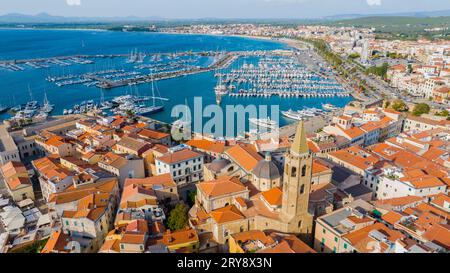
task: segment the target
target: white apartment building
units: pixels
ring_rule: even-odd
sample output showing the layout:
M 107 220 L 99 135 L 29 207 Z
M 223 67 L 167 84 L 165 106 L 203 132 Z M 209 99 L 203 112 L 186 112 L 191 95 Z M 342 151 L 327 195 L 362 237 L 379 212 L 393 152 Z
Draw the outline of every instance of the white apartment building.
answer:
M 203 170 L 204 158 L 203 154 L 196 152 L 184 147 L 175 147 L 170 149 L 168 153 L 162 156 L 155 159 L 155 162 L 157 175 L 165 174 L 167 173 L 171 174 L 173 179 L 178 187 L 184 187 L 199 181 L 203 180 Z
M 413 177 L 407 174 L 398 168 L 388 168 L 383 170 L 383 174 L 380 175 L 379 180 L 379 184 L 377 192 L 376 191 L 377 198 L 381 200 L 409 196 L 417 196 L 422 197 L 446 192 L 446 185 L 436 177 L 418 174 L 419 170 L 413 170 L 413 171 L 417 177 Z

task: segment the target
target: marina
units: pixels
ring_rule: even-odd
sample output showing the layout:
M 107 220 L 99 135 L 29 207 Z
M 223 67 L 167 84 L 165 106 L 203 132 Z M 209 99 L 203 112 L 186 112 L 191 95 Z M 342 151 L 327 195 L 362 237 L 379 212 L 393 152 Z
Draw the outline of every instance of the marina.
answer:
M 38 101 L 40 105 L 31 118 L 46 116 L 38 114 L 46 95 L 55 108 L 48 115 L 76 114 L 89 112 L 100 114 L 131 113 L 145 115 L 153 119 L 172 124 L 178 117 L 171 117 L 171 110 L 174 106 L 187 103 L 192 110 L 194 97 L 202 97 L 204 106 L 219 103 L 223 109 L 228 105 L 279 105 L 282 112 L 291 109 L 295 111 L 308 107 L 322 108 L 322 103 L 329 103 L 341 107 L 353 99 L 344 92 L 339 92 L 341 88 L 326 71 L 312 71 L 307 67 L 302 65 L 303 59 L 299 57 L 298 53 L 284 43 L 271 40 L 261 40 L 237 37 L 198 35 L 175 35 L 155 33 L 128 33 L 51 30 L 19 30 L 14 35 L 40 36 L 44 34 L 49 38 L 39 43 L 27 46 L 27 50 L 15 49 L 4 49 L 0 53 L 1 64 L 21 67 L 22 71 L 0 68 L 3 90 L 7 87 L 8 91 L 0 94 L 1 104 L 6 110 L 0 114 L 0 119 L 12 119 L 30 101 Z M 113 101 L 123 96 L 133 96 L 144 100 L 119 103 Z M 282 127 L 295 121 L 281 115 L 278 126 Z M 0 30 L 3 37 L 8 40 L 11 34 L 9 30 Z M 59 41 L 63 36 L 67 45 L 61 47 L 54 41 Z M 298 83 L 296 89 L 283 86 L 294 82 Z M 33 91 L 33 99 L 26 93 L 29 85 Z M 265 73 L 278 73 L 276 77 L 268 77 Z M 79 47 L 81 39 L 85 42 L 85 47 Z M 297 75 L 289 75 L 289 71 L 296 71 Z M 158 83 L 157 89 L 152 88 L 152 84 Z M 29 114 L 16 117 L 30 117 Z M 284 59 L 283 64 L 277 59 Z M 244 82 L 244 77 L 250 80 Z M 152 95 L 152 89 L 156 94 Z
M 215 89 L 217 103 L 220 103 L 221 99 L 220 97 L 226 95 L 233 97 L 258 97 L 269 98 L 275 96 L 283 98 L 310 98 L 317 97 L 321 98 L 338 97 L 349 97 L 350 93 L 332 76 L 325 76 L 312 71 L 300 63 L 294 51 L 287 52 L 268 53 L 258 58 L 256 62 L 248 62 L 249 59 L 243 58 L 242 64 L 237 68 L 232 69 L 223 73 L 216 73 L 215 76 L 219 78 L 218 83 Z

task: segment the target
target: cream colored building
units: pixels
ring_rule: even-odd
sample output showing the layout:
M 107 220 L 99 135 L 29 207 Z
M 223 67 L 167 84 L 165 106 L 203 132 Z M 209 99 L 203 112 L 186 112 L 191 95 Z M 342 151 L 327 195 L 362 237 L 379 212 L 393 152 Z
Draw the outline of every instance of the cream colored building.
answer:
M 305 133 L 302 121 L 297 129 L 296 135 L 289 152 L 286 156 L 282 182 L 280 187 L 272 187 L 268 190 L 260 191 L 256 188 L 262 184 L 254 185 L 255 180 L 246 183 L 253 189 L 251 195 L 242 184 L 230 179 L 225 179 L 218 183 L 214 181 L 200 183 L 196 205 L 190 211 L 190 223 L 199 233 L 212 232 L 215 240 L 226 250 L 230 235 L 250 230 L 272 230 L 299 235 L 306 239 L 311 237 L 313 216 L 308 211 L 309 195 L 312 177 L 312 159 L 307 146 Z M 219 189 L 213 196 L 205 194 L 208 189 L 214 189 L 215 185 Z M 268 181 L 278 181 L 278 177 L 269 172 Z M 257 179 L 256 183 L 262 182 Z
M 26 199 L 30 199 L 35 200 L 34 192 L 29 176 L 28 172 L 24 165 L 20 162 L 11 161 L 0 167 L 1 175 L 0 179 L 4 179 L 7 189 L 9 194 L 15 202 L 18 202 Z

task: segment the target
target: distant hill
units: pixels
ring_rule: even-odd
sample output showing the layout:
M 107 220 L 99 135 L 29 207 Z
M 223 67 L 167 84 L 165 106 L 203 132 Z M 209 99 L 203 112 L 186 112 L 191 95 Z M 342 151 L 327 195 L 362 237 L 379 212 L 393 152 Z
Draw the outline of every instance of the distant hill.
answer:
M 122 17 L 67 17 L 50 15 L 46 13 L 41 13 L 34 15 L 28 15 L 16 13 L 13 13 L 0 16 L 0 23 L 20 23 L 24 24 L 29 23 L 80 23 L 105 22 L 128 22 L 151 21 L 160 21 L 165 19 L 156 16 L 152 17 L 143 18 L 134 16 Z
M 351 26 L 383 28 L 388 27 L 397 27 L 424 28 L 438 26 L 450 26 L 450 16 L 434 17 L 421 17 L 399 16 L 370 16 L 372 17 L 367 17 L 351 19 L 335 21 L 331 24 L 336 25 Z
M 323 19 L 336 21 L 337 20 L 343 20 L 356 19 L 370 17 L 418 17 L 422 18 L 427 17 L 441 17 L 450 16 L 450 10 L 442 10 L 438 11 L 432 11 L 414 12 L 400 13 L 378 14 L 345 14 L 329 16 L 323 18 Z
M 51 15 L 46 13 L 41 13 L 34 15 L 28 15 L 17 13 L 12 13 L 0 16 L 0 24 L 68 24 L 75 23 L 79 24 L 88 23 L 113 23 L 152 22 L 159 23 L 163 22 L 180 23 L 239 23 L 237 22 L 249 23 L 292 24 L 327 23 L 335 24 L 336 22 L 342 25 L 375 26 L 380 26 L 388 24 L 398 24 L 402 25 L 411 24 L 418 24 L 433 25 L 438 24 L 438 20 L 443 20 L 441 24 L 448 23 L 447 19 L 450 15 L 450 10 L 443 10 L 441 11 L 421 12 L 386 14 L 367 15 L 361 14 L 353 14 L 339 15 L 317 18 L 280 19 L 274 18 L 270 19 L 246 18 L 227 19 L 215 18 L 183 19 L 167 19 L 156 16 L 146 17 L 129 16 L 125 17 L 68 17 Z

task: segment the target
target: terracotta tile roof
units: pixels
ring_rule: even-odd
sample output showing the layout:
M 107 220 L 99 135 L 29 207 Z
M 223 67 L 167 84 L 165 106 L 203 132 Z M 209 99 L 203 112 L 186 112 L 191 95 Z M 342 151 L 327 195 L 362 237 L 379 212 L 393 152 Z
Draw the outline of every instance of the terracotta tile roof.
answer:
M 45 141 L 45 144 L 50 146 L 57 147 L 58 147 L 67 143 L 68 143 L 63 137 L 59 136 L 54 136 Z
M 366 133 L 363 130 L 358 127 L 352 127 L 352 128 L 344 130 L 343 131 L 346 136 L 350 139 L 354 139 L 364 135 Z
M 56 204 L 60 204 L 77 201 L 91 194 L 100 192 L 101 193 L 112 193 L 115 188 L 117 188 L 118 183 L 116 178 L 111 178 L 111 179 L 93 184 L 82 185 L 75 188 L 71 186 L 63 192 L 51 194 L 48 202 L 56 202 Z
M 395 211 L 389 211 L 389 212 L 383 215 L 382 215 L 381 219 L 392 225 L 396 224 L 404 215 L 401 214 Z
M 289 235 L 287 236 L 283 234 L 281 236 L 275 233 L 271 233 L 270 236 L 276 240 L 280 242 L 280 243 L 274 246 L 261 251 L 258 251 L 258 253 L 316 253 L 316 251 L 310 247 L 294 235 Z
M 13 177 L 15 178 L 10 178 L 6 179 L 7 184 L 10 190 L 15 190 L 22 186 L 27 185 L 31 185 L 31 182 L 29 178 L 23 177 Z
M 234 146 L 228 149 L 225 153 L 235 162 L 245 170 L 249 173 L 263 158 L 256 150 L 253 145 L 240 143 L 240 144 Z
M 423 237 L 430 241 L 443 247 L 447 249 L 445 250 L 450 250 L 450 225 L 436 224 L 429 228 L 423 235 Z
M 245 217 L 239 209 L 237 209 L 234 205 L 230 205 L 210 212 L 210 216 L 213 218 L 216 223 L 220 224 L 228 222 L 240 220 L 245 219 Z
M 24 173 L 28 175 L 28 172 L 23 163 L 14 161 L 9 161 L 1 167 L 1 174 L 6 178 L 19 175 Z
M 447 212 L 441 209 L 435 207 L 426 203 L 422 203 L 413 208 L 415 211 L 424 212 L 431 212 L 436 215 L 437 215 L 442 218 L 447 219 L 449 219 L 450 217 L 450 212 Z
M 224 152 L 225 148 L 225 143 L 216 141 L 212 141 L 204 139 L 199 139 L 201 140 L 189 140 L 186 144 L 199 150 L 204 151 L 216 153 L 220 154 Z
M 30 181 L 28 172 L 24 165 L 20 162 L 17 162 L 11 161 L 0 167 L 1 173 L 5 180 L 7 185 L 10 190 L 15 190 L 24 185 L 31 185 L 31 181 Z
M 431 204 L 441 207 L 444 207 L 444 203 L 446 202 L 450 204 L 450 196 L 443 193 L 439 193 L 431 202 Z
M 246 202 L 242 197 L 238 197 L 234 199 L 236 200 L 236 202 L 242 207 L 246 207 L 247 205 L 246 206 Z
M 329 156 L 331 156 L 347 163 L 347 164 L 352 165 L 362 170 L 365 170 L 372 166 L 380 161 L 379 157 L 373 154 L 358 146 L 353 146 L 349 148 L 344 149 L 329 153 Z
M 162 154 L 164 154 L 168 152 L 169 150 L 170 149 L 166 146 L 161 144 L 154 144 L 152 148 L 151 149 Z
M 220 196 L 246 191 L 248 189 L 238 180 L 240 179 L 236 177 L 222 176 L 215 180 L 203 182 L 197 184 L 197 188 L 203 193 L 210 198 L 214 198 Z
M 76 210 L 67 210 L 63 211 L 62 217 L 67 218 L 87 218 L 93 221 L 97 221 L 105 212 L 109 204 L 110 198 L 110 193 L 104 193 L 98 192 L 96 193 L 92 193 L 85 196 L 78 200 L 78 204 L 77 205 Z
M 178 151 L 172 152 L 170 152 L 162 156 L 157 158 L 156 160 L 163 162 L 167 164 L 172 164 L 189 160 L 201 157 L 203 157 L 203 155 L 197 152 L 193 151 L 189 149 L 183 149 Z
M 120 240 L 118 239 L 113 239 L 111 240 L 105 240 L 104 244 L 101 247 L 99 251 L 100 252 L 120 252 L 120 244 L 119 246 Z
M 270 205 L 275 206 L 281 206 L 282 202 L 282 197 L 283 193 L 281 189 L 279 187 L 275 187 L 267 191 L 262 192 L 262 195 L 264 198 Z
M 315 159 L 313 160 L 312 169 L 312 175 L 324 172 L 331 171 L 331 169 L 324 165 L 319 162 L 319 161 Z
M 167 246 L 168 246 L 191 243 L 195 243 L 199 241 L 198 235 L 196 231 L 194 229 L 186 228 L 187 229 L 172 232 L 169 230 L 164 234 L 162 239 L 158 241 L 158 242 L 162 243 Z
M 238 245 L 245 251 L 257 250 L 255 249 L 248 249 L 249 247 L 251 248 L 255 247 L 256 248 L 260 247 L 259 244 L 257 245 L 254 243 L 256 242 L 260 243 L 267 247 L 276 243 L 276 241 L 271 237 L 267 235 L 262 231 L 258 230 L 249 230 L 251 231 L 247 231 L 233 234 L 231 236 Z
M 369 234 L 371 231 L 375 230 L 385 235 L 390 242 L 394 242 L 398 239 L 406 237 L 403 234 L 397 231 L 390 229 L 381 223 L 373 223 L 375 224 L 360 229 L 345 235 L 343 237 L 349 241 L 355 249 L 356 249 L 360 252 L 365 253 L 373 251 L 372 245 L 370 242 L 375 242 L 375 240 L 370 237 Z M 386 250 L 387 246 L 384 242 L 380 242 L 381 251 Z
M 149 129 L 142 129 L 138 134 L 139 137 L 145 138 L 157 140 L 161 140 L 162 139 L 170 136 L 169 134 L 153 130 Z
M 145 244 L 146 239 L 146 235 L 145 233 L 141 233 L 125 232 L 123 235 L 121 240 L 120 241 L 121 244 Z
M 389 205 L 395 207 L 404 206 L 408 205 L 413 204 L 424 201 L 424 197 L 414 196 L 404 196 L 406 197 L 401 197 L 388 199 L 380 200 L 376 201 L 376 205 L 380 206 L 381 205 Z
M 150 149 L 151 145 L 148 143 L 142 140 L 133 138 L 128 136 L 125 136 L 115 145 L 120 146 L 121 146 L 131 150 L 134 151 L 141 153 L 146 150 Z
M 120 206 L 121 209 L 130 208 L 139 209 L 137 208 L 143 207 L 148 205 L 153 206 L 157 206 L 157 198 L 154 191 L 151 189 L 147 189 L 140 185 L 132 184 L 125 187 L 124 188 L 121 199 Z
M 112 152 L 109 152 L 103 156 L 102 157 L 100 161 L 102 163 L 113 167 L 117 169 L 120 169 L 127 164 L 127 159 L 126 159 L 123 157 Z
M 160 185 L 166 188 L 167 187 L 175 187 L 176 185 L 171 175 L 169 174 L 163 174 L 161 175 L 157 175 L 145 178 L 127 178 L 125 181 L 124 187 L 126 187 L 129 185 L 141 185 L 147 188 L 152 188 L 157 185 Z
M 69 238 L 69 236 L 60 231 L 52 231 L 52 232 L 48 240 L 45 245 L 41 251 L 41 253 L 52 253 L 53 251 L 58 252 L 63 252 L 67 253 L 69 252 L 66 248 L 67 243 Z
M 445 185 L 439 178 L 432 176 L 425 175 L 423 176 L 412 178 L 407 178 L 409 177 L 402 178 L 399 180 L 408 182 L 411 184 L 416 188 L 425 188 L 438 187 L 445 186 Z
M 363 131 L 367 132 L 371 132 L 381 128 L 383 127 L 382 124 L 381 124 L 378 122 L 369 121 L 360 127 Z

